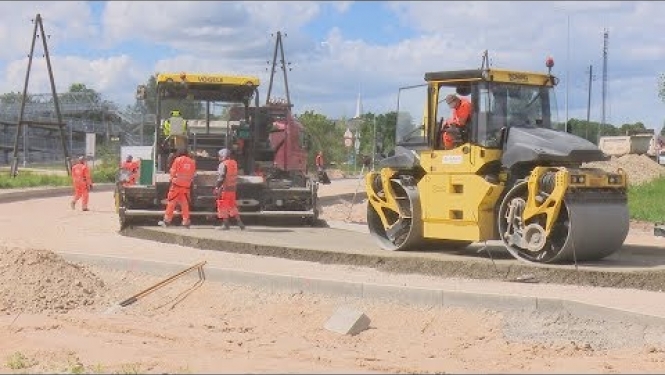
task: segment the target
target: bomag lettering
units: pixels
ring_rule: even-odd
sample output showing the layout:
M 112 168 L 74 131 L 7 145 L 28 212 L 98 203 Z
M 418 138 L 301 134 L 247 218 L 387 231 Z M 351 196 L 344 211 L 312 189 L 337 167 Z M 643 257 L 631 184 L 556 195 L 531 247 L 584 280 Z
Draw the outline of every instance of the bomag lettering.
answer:
M 218 77 L 200 76 L 199 75 L 198 80 L 199 82 L 208 83 L 223 83 L 223 79 Z
M 511 82 L 528 83 L 528 77 L 526 74 L 514 73 L 510 73 L 509 75 L 508 73 L 509 81 Z

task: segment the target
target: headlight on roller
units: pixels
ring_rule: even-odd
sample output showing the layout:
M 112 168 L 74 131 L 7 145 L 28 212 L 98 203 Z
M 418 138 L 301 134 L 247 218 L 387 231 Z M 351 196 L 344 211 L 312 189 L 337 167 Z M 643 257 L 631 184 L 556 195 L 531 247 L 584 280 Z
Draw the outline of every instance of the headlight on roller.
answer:
M 570 178 L 570 182 L 573 184 L 584 184 L 586 180 L 584 175 L 571 175 Z
M 608 175 L 608 184 L 614 185 L 618 185 L 622 183 L 622 176 L 620 175 Z

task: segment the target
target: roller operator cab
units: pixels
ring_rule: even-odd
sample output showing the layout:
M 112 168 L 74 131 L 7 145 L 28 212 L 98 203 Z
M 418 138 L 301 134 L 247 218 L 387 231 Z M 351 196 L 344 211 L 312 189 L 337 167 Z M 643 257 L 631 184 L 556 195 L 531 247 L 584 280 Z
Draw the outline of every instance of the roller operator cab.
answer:
M 553 89 L 558 80 L 550 74 L 483 68 L 474 70 L 425 73 L 425 84 L 399 89 L 395 154 L 379 163 L 379 170 L 366 175 L 366 188 L 369 201 L 367 219 L 370 232 L 385 250 L 416 250 L 425 243 L 436 243 L 440 248 L 465 246 L 474 242 L 501 240 L 514 257 L 527 262 L 554 263 L 601 259 L 619 250 L 627 235 L 629 224 L 626 192 L 628 179 L 621 169 L 611 174 L 598 169 L 581 168 L 582 163 L 607 159 L 595 145 L 566 131 L 556 130 L 556 103 Z M 443 121 L 451 112 L 444 98 L 451 93 L 471 101 L 472 117 L 449 150 L 442 143 Z M 554 61 L 547 59 L 550 71 Z
M 255 77 L 214 74 L 164 73 L 157 76 L 155 140 L 152 149 L 152 160 L 142 160 L 140 180 L 135 186 L 117 186 L 116 201 L 121 227 L 126 227 L 140 217 L 152 217 L 155 225 L 165 211 L 167 191 L 170 185 L 169 169 L 177 149 L 185 147 L 196 162 L 197 170 L 190 197 L 190 211 L 193 219 L 200 217 L 215 218 L 216 206 L 213 191 L 217 181 L 218 151 L 223 148 L 231 149 L 239 167 L 237 203 L 242 216 L 287 216 L 305 219 L 310 224 L 317 219 L 317 184 L 307 177 L 301 159 L 306 161 L 306 140 L 302 139 L 302 126 L 287 113 L 280 116 L 279 105 L 259 106 L 259 79 Z M 288 136 L 296 140 L 296 145 L 289 141 L 287 149 L 275 143 Z M 278 165 L 283 159 L 290 162 L 283 164 L 286 170 L 282 172 Z

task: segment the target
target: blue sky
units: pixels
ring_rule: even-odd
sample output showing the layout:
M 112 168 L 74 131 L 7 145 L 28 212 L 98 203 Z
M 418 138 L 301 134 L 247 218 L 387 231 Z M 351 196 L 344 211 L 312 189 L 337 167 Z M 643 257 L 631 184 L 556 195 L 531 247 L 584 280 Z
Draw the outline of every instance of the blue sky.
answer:
M 495 66 L 519 69 L 544 70 L 544 60 L 550 54 L 556 59 L 555 72 L 562 79 L 558 91 L 559 119 L 563 119 L 566 88 L 565 72 L 568 67 L 569 117 L 586 118 L 587 66 L 593 64 L 596 79 L 593 84 L 591 119 L 600 120 L 603 29 L 610 30 L 608 120 L 616 124 L 641 121 L 658 130 L 663 124 L 665 106 L 657 96 L 657 84 L 665 54 L 660 15 L 665 14 L 665 2 L 352 2 L 122 2 L 1 2 L 3 21 L 0 25 L 0 40 L 5 47 L 0 52 L 0 70 L 6 77 L 0 84 L 2 92 L 22 90 L 32 28 L 30 20 L 38 11 L 43 15 L 46 32 L 53 35 L 49 42 L 59 91 L 74 82 L 82 82 L 102 92 L 107 98 L 123 104 L 132 103 L 135 86 L 155 72 L 164 70 L 233 73 L 258 75 L 267 84 L 266 60 L 271 59 L 274 40 L 270 34 L 280 29 L 289 35 L 284 41 L 288 60 L 293 63 L 289 78 L 296 111 L 315 110 L 331 117 L 354 116 L 357 93 L 361 91 L 365 111 L 381 112 L 394 110 L 397 87 L 422 82 L 424 71 L 472 68 L 479 67 L 481 53 L 488 48 Z M 32 92 L 49 90 L 43 60 L 38 58 L 30 87 Z M 567 57 L 567 45 L 570 49 L 569 65 Z

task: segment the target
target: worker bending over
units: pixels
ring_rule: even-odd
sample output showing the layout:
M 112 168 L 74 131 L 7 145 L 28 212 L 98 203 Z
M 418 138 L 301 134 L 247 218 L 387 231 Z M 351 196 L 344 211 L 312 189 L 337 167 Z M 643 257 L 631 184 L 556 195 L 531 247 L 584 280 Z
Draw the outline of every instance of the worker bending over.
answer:
M 70 205 L 72 210 L 76 209 L 76 204 L 79 199 L 82 199 L 82 211 L 89 211 L 88 207 L 89 197 L 89 192 L 93 187 L 93 183 L 90 171 L 88 167 L 84 156 L 80 156 L 78 159 L 78 163 L 72 167 L 72 175 L 74 191 L 74 195 Z
M 456 143 L 466 138 L 462 135 L 466 134 L 468 124 L 471 118 L 472 112 L 472 107 L 471 103 L 468 99 L 459 97 L 454 94 L 450 94 L 445 97 L 446 102 L 452 110 L 451 117 L 442 122 L 442 130 L 443 132 L 442 139 L 444 147 L 448 150 L 454 148 Z
M 123 182 L 123 186 L 135 185 L 138 177 L 139 161 L 134 161 L 132 155 L 128 155 L 125 161 L 121 165 L 121 170 L 125 171 L 129 173 L 128 179 Z
M 191 187 L 196 174 L 196 165 L 195 160 L 190 157 L 186 148 L 179 148 L 176 153 L 176 157 L 170 168 L 170 185 L 167 197 L 167 203 L 163 221 L 159 221 L 158 225 L 165 227 L 171 225 L 176 205 L 180 206 L 182 217 L 182 225 L 188 229 L 190 225 L 190 205 Z
M 231 158 L 231 152 L 227 149 L 221 149 L 218 153 L 220 163 L 218 169 L 218 177 L 216 187 L 213 192 L 217 198 L 216 202 L 218 219 L 222 220 L 222 226 L 216 228 L 220 230 L 226 230 L 230 229 L 229 222 L 229 218 L 235 218 L 237 224 L 242 231 L 246 228 L 240 217 L 236 200 L 236 192 L 238 169 L 236 161 Z

